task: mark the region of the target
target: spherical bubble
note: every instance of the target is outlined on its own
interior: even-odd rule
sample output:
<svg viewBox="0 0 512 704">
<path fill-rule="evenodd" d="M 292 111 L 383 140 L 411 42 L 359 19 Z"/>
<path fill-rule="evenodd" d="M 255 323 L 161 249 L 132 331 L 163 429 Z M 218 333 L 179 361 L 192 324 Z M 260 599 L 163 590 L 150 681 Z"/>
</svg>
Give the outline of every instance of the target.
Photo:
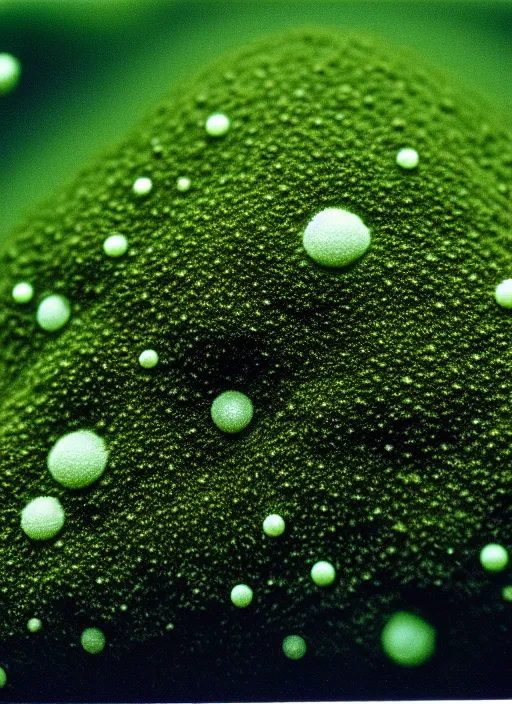
<svg viewBox="0 0 512 704">
<path fill-rule="evenodd" d="M 13 287 L 12 292 L 12 297 L 15 302 L 19 304 L 29 303 L 33 298 L 34 292 L 33 286 L 28 282 L 20 282 Z"/>
<path fill-rule="evenodd" d="M 155 350 L 151 349 L 146 349 L 140 354 L 139 359 L 139 364 L 144 368 L 149 369 L 154 367 L 158 364 L 159 358 L 158 354 Z"/>
<path fill-rule="evenodd" d="M 512 279 L 505 279 L 495 287 L 495 299 L 498 304 L 502 307 L 508 309 L 512 308 Z"/>
<path fill-rule="evenodd" d="M 253 597 L 253 591 L 248 585 L 244 584 L 237 584 L 231 591 L 231 600 L 234 605 L 240 608 L 244 608 L 250 605 L 252 601 Z"/>
<path fill-rule="evenodd" d="M 370 245 L 370 232 L 368 228 L 358 216 L 340 208 L 327 208 L 316 214 L 306 226 L 303 236 L 303 245 L 307 253 L 314 261 L 323 266 L 337 268 L 346 266 L 358 259 L 364 254 Z"/>
<path fill-rule="evenodd" d="M 396 162 L 401 168 L 408 169 L 413 169 L 418 165 L 419 161 L 419 155 L 417 151 L 411 148 L 404 148 L 399 150 L 396 157 Z"/>
<path fill-rule="evenodd" d="M 0 667 L 0 688 L 3 688 L 5 685 L 7 681 L 7 676 L 5 671 L 4 668 Z"/>
<path fill-rule="evenodd" d="M 512 585 L 507 585 L 502 588 L 502 598 L 507 601 L 512 602 Z"/>
<path fill-rule="evenodd" d="M 177 181 L 176 186 L 178 191 L 183 192 L 185 192 L 189 190 L 191 186 L 191 181 L 189 178 L 185 177 L 181 177 L 177 179 Z"/>
<path fill-rule="evenodd" d="M 297 635 L 291 635 L 284 638 L 282 642 L 282 648 L 284 655 L 290 659 L 295 660 L 301 659 L 306 654 L 306 643 L 304 639 Z"/>
<path fill-rule="evenodd" d="M 420 665 L 427 661 L 434 653 L 436 633 L 434 628 L 420 617 L 408 612 L 401 611 L 393 614 L 386 624 L 381 635 L 381 645 L 386 655 L 397 664 L 405 666 L 415 666 Z"/>
<path fill-rule="evenodd" d="M 18 59 L 8 53 L 0 53 L 0 96 L 4 95 L 12 91 L 18 83 L 21 73 L 21 65 Z"/>
<path fill-rule="evenodd" d="M 38 618 L 32 618 L 28 620 L 27 624 L 27 628 L 31 633 L 35 633 L 41 630 L 42 628 L 42 623 L 40 619 Z"/>
<path fill-rule="evenodd" d="M 63 296 L 57 294 L 48 296 L 42 300 L 38 307 L 36 316 L 39 326 L 46 331 L 53 332 L 62 328 L 69 320 L 71 313 L 71 308 L 68 300 Z"/>
<path fill-rule="evenodd" d="M 104 440 L 91 430 L 79 430 L 65 435 L 58 440 L 49 453 L 47 463 L 50 473 L 55 480 L 67 488 L 82 488 L 88 486 L 97 480 L 103 473 L 107 465 L 108 455 Z"/>
<path fill-rule="evenodd" d="M 504 547 L 498 544 L 492 543 L 487 545 L 480 551 L 480 561 L 482 566 L 486 571 L 493 572 L 498 572 L 502 571 L 507 567 L 509 560 L 508 552 Z"/>
<path fill-rule="evenodd" d="M 28 537 L 34 540 L 46 540 L 54 537 L 62 529 L 65 519 L 65 515 L 64 510 L 59 500 L 53 497 L 44 496 L 40 496 L 28 503 L 22 511 L 21 516 L 21 525 L 22 529 Z"/>
<path fill-rule="evenodd" d="M 106 255 L 115 258 L 123 256 L 126 252 L 129 245 L 128 240 L 125 236 L 121 234 L 115 233 L 106 238 L 103 244 L 103 249 Z"/>
<path fill-rule="evenodd" d="M 97 628 L 91 627 L 84 630 L 81 635 L 81 645 L 85 651 L 91 654 L 100 654 L 104 649 L 106 640 L 102 631 Z"/>
<path fill-rule="evenodd" d="M 263 530 L 265 534 L 271 537 L 278 537 L 284 532 L 285 528 L 285 522 L 281 516 L 277 514 L 271 514 L 264 519 L 263 524 Z"/>
<path fill-rule="evenodd" d="M 133 184 L 132 189 L 133 193 L 137 196 L 143 196 L 148 194 L 152 190 L 153 184 L 151 179 L 147 177 L 141 177 L 137 178 Z"/>
<path fill-rule="evenodd" d="M 334 582 L 336 575 L 335 567 L 330 563 L 326 561 L 320 561 L 315 563 L 311 569 L 311 577 L 314 583 L 319 586 L 328 586 Z"/>
<path fill-rule="evenodd" d="M 225 115 L 220 113 L 216 113 L 209 116 L 206 121 L 206 131 L 208 135 L 217 137 L 225 135 L 228 131 L 230 127 L 230 122 L 229 118 Z"/>
<path fill-rule="evenodd" d="M 253 414 L 253 405 L 249 398 L 243 393 L 236 391 L 226 391 L 217 396 L 213 402 L 211 408 L 211 416 L 213 421 L 219 429 L 227 433 L 237 433 L 244 429 L 251 421 Z"/>
</svg>

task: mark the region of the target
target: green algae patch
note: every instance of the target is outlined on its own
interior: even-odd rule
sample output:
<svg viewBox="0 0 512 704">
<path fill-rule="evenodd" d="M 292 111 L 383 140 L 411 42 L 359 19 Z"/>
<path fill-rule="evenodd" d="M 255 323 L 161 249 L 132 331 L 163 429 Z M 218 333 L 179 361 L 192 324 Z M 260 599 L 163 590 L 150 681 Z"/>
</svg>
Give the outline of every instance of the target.
<svg viewBox="0 0 512 704">
<path fill-rule="evenodd" d="M 245 47 L 160 104 L 125 142 L 90 167 L 15 233 L 0 265 L 0 468 L 2 477 L 0 657 L 7 662 L 16 646 L 32 658 L 43 657 L 31 641 L 25 645 L 27 615 L 45 612 L 44 657 L 60 662 L 61 689 L 82 698 L 74 668 L 89 668 L 70 647 L 89 623 L 105 624 L 111 659 L 147 643 L 148 662 L 170 645 L 173 663 L 164 670 L 171 679 L 186 659 L 204 655 L 199 681 L 213 652 L 220 667 L 282 668 L 308 650 L 305 662 L 332 661 L 340 669 L 355 656 L 363 681 L 373 667 L 397 668 L 381 652 L 381 632 L 391 612 L 419 612 L 438 634 L 439 652 L 428 661 L 429 673 L 490 654 L 490 644 L 507 641 L 512 615 L 477 559 L 482 545 L 493 542 L 510 547 L 511 426 L 510 421 L 512 316 L 495 302 L 495 286 L 511 275 L 510 137 L 477 100 L 456 94 L 447 82 L 415 60 L 363 38 L 322 31 L 301 31 Z M 105 440 L 109 449 L 108 469 L 97 483 L 77 492 L 56 484 L 45 467 L 48 454 L 60 438 L 84 427 Z M 331 208 L 357 216 L 371 234 L 371 246 L 336 269 L 314 260 L 303 247 L 304 232 L 316 214 Z M 66 506 L 66 527 L 57 540 L 30 542 L 20 528 L 20 511 L 33 497 L 49 493 Z M 253 404 L 256 413 L 235 432 L 220 432 L 211 415 L 214 400 L 235 389 Z M 72 302 L 70 319 L 49 332 L 38 325 L 38 310 L 50 294 Z M 323 555 L 336 565 L 335 582 L 320 590 L 307 571 Z M 250 584 L 257 597 L 248 608 L 233 608 L 230 589 Z M 121 256 L 105 256 L 104 243 L 116 231 L 130 243 Z M 35 296 L 20 306 L 11 295 L 18 282 L 30 282 Z M 410 148 L 421 156 L 414 168 L 400 167 L 396 154 Z M 157 365 L 148 372 L 138 355 L 158 349 Z M 284 517 L 287 530 L 261 527 L 270 516 Z M 301 639 L 288 653 L 283 644 L 287 637 Z M 187 173 L 188 187 L 176 188 Z"/>
</svg>

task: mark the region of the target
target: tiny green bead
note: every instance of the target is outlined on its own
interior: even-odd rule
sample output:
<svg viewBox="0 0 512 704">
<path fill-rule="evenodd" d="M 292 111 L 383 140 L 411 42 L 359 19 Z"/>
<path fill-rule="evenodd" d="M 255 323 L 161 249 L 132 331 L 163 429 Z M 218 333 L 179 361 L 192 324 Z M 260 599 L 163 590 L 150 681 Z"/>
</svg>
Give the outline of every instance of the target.
<svg viewBox="0 0 512 704">
<path fill-rule="evenodd" d="M 213 402 L 211 408 L 211 416 L 214 423 L 221 430 L 227 433 L 236 433 L 242 431 L 251 421 L 253 414 L 253 406 L 251 400 L 243 393 L 236 391 L 226 391 L 217 396 Z"/>
<path fill-rule="evenodd" d="M 502 588 L 502 597 L 504 600 L 512 602 L 512 585 L 507 585 Z"/>
<path fill-rule="evenodd" d="M 244 584 L 237 584 L 231 591 L 231 600 L 234 605 L 240 608 L 244 608 L 250 605 L 252 601 L 253 597 L 253 591 L 248 585 Z"/>
<path fill-rule="evenodd" d="M 97 654 L 103 652 L 105 645 L 105 637 L 103 633 L 100 629 L 92 627 L 93 628 L 86 628 L 81 635 L 81 645 L 85 651 L 91 654 Z"/>
<path fill-rule="evenodd" d="M 320 561 L 315 563 L 311 569 L 311 577 L 314 583 L 318 586 L 328 586 L 334 582 L 336 575 L 335 567 L 330 563 L 326 561 Z"/>
<path fill-rule="evenodd" d="M 309 256 L 316 262 L 324 267 L 338 268 L 347 266 L 364 255 L 370 244 L 370 231 L 360 218 L 356 215 L 340 208 L 326 208 L 315 215 L 308 224 L 303 233 L 303 246 Z"/>
<path fill-rule="evenodd" d="M 53 332 L 62 328 L 69 320 L 71 313 L 71 309 L 69 301 L 63 296 L 55 294 L 45 297 L 39 304 L 36 315 L 37 322 L 42 329 L 49 332 Z"/>
<path fill-rule="evenodd" d="M 42 623 L 40 619 L 38 618 L 31 618 L 27 623 L 27 628 L 31 633 L 35 633 L 41 630 L 42 628 Z"/>
<path fill-rule="evenodd" d="M 0 668 L 0 688 L 3 688 L 5 685 L 7 681 L 7 676 L 5 671 L 1 666 Z"/>
<path fill-rule="evenodd" d="M 182 192 L 186 192 L 190 189 L 191 185 L 191 181 L 189 178 L 185 177 L 181 177 L 177 179 L 176 186 L 178 191 Z"/>
<path fill-rule="evenodd" d="M 21 525 L 22 529 L 28 537 L 34 540 L 45 540 L 53 538 L 62 529 L 65 519 L 65 515 L 63 507 L 57 498 L 46 496 L 41 496 L 36 498 L 27 504 L 22 511 L 21 516 Z"/>
<path fill-rule="evenodd" d="M 502 545 L 491 543 L 482 548 L 480 555 L 480 561 L 482 566 L 486 571 L 493 572 L 498 572 L 502 571 L 507 567 L 509 560 L 508 552 Z"/>
<path fill-rule="evenodd" d="M 512 309 L 512 279 L 505 279 L 498 284 L 495 288 L 495 299 L 498 305 L 506 309 Z"/>
<path fill-rule="evenodd" d="M 4 95 L 12 91 L 16 86 L 18 84 L 21 73 L 21 62 L 15 57 L 8 53 L 0 53 L 0 96 Z"/>
<path fill-rule="evenodd" d="M 396 156 L 396 162 L 401 168 L 406 169 L 412 169 L 416 168 L 419 162 L 419 156 L 418 152 L 414 149 L 410 148 L 404 148 L 400 149 Z"/>
<path fill-rule="evenodd" d="M 67 488 L 75 489 L 87 487 L 96 481 L 103 473 L 106 467 L 108 459 L 108 453 L 104 440 L 91 430 L 79 430 L 65 435 L 58 440 L 49 453 L 47 463 L 50 474 L 59 483 Z"/>
<path fill-rule="evenodd" d="M 284 532 L 285 528 L 285 521 L 280 515 L 276 514 L 271 514 L 264 519 L 263 524 L 263 532 L 270 537 L 278 537 Z"/>
<path fill-rule="evenodd" d="M 381 635 L 381 645 L 386 655 L 397 664 L 404 666 L 414 666 L 421 665 L 431 657 L 435 650 L 435 640 L 436 636 L 435 629 L 420 617 L 408 612 L 402 611 L 394 613 L 386 624 Z"/>
<path fill-rule="evenodd" d="M 290 659 L 295 660 L 301 659 L 305 655 L 307 647 L 304 639 L 297 635 L 291 635 L 284 638 L 282 644 L 282 649 L 285 656 Z"/>
<path fill-rule="evenodd" d="M 33 299 L 34 291 L 33 286 L 28 282 L 20 282 L 13 287 L 12 294 L 13 299 L 16 303 L 20 304 L 24 304 L 29 302 Z"/>
<path fill-rule="evenodd" d="M 132 186 L 132 191 L 136 196 L 141 197 L 147 195 L 152 191 L 153 185 L 152 180 L 148 177 L 138 177 L 134 182 Z"/>
<path fill-rule="evenodd" d="M 114 233 L 105 239 L 103 245 L 103 249 L 106 255 L 113 258 L 117 258 L 123 256 L 126 252 L 129 245 L 128 240 L 123 234 Z"/>
<path fill-rule="evenodd" d="M 146 369 L 150 369 L 154 367 L 158 364 L 159 360 L 158 354 L 155 350 L 151 349 L 146 349 L 140 354 L 139 359 L 139 363 L 142 367 Z"/>
<path fill-rule="evenodd" d="M 230 127 L 230 119 L 225 115 L 221 113 L 216 113 L 209 116 L 206 121 L 205 126 L 207 134 L 211 136 L 217 137 L 224 136 L 228 131 Z"/>
</svg>

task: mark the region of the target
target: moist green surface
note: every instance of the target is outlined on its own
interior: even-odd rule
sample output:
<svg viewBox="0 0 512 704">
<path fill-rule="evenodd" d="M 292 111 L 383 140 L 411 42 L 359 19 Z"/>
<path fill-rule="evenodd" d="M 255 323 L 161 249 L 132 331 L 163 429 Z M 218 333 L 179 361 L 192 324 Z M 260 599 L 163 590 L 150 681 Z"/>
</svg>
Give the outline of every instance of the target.
<svg viewBox="0 0 512 704">
<path fill-rule="evenodd" d="M 22 651 L 27 672 L 40 655 L 66 662 L 62 690 L 73 694 L 74 659 L 86 679 L 90 663 L 78 646 L 83 627 L 99 626 L 108 638 L 104 658 L 115 660 L 143 642 L 151 653 L 171 647 L 174 668 L 188 657 L 215 657 L 221 667 L 253 662 L 288 667 L 280 647 L 284 635 L 301 634 L 314 661 L 356 658 L 362 668 L 387 667 L 379 636 L 391 613 L 406 608 L 438 628 L 438 653 L 428 665 L 432 672 L 449 658 L 491 657 L 491 648 L 510 637 L 511 609 L 501 595 L 501 583 L 482 571 L 477 554 L 488 541 L 511 547 L 510 470 L 511 314 L 495 304 L 494 286 L 511 275 L 510 136 L 492 120 L 492 111 L 459 94 L 414 57 L 394 53 L 358 36 L 305 30 L 244 48 L 163 102 L 124 143 L 89 168 L 14 235 L 0 266 L 0 462 L 2 499 L 0 601 L 1 664 L 7 666 Z M 331 270 L 315 265 L 302 248 L 302 231 L 313 215 L 330 206 L 355 212 L 371 230 L 372 244 L 366 255 L 347 269 Z M 72 491 L 55 484 L 46 467 L 47 454 L 61 434 L 82 428 L 96 431 L 108 442 L 110 461 L 102 478 L 89 489 Z M 59 497 L 67 514 L 65 526 L 57 538 L 41 544 L 30 541 L 20 529 L 20 509 L 38 494 Z M 247 430 L 231 437 L 211 422 L 210 405 L 219 392 L 234 389 L 253 401 L 255 415 Z M 72 302 L 72 319 L 62 331 L 46 334 L 34 320 L 38 302 L 48 293 L 62 293 Z M 313 583 L 308 572 L 319 559 L 336 566 L 337 582 L 323 590 Z M 131 247 L 121 259 L 106 258 L 101 244 L 115 230 L 127 236 Z M 203 123 L 212 112 L 223 112 L 233 121 L 226 137 L 208 138 Z M 236 583 L 250 584 L 255 596 L 248 610 L 235 609 L 228 596 Z M 11 300 L 12 286 L 25 279 L 35 285 L 35 301 L 22 307 Z M 275 540 L 262 533 L 262 520 L 272 512 L 284 516 L 287 531 Z M 420 152 L 419 168 L 407 172 L 395 164 L 396 151 L 408 145 Z M 157 350 L 161 362 L 152 370 L 141 369 L 137 356 L 148 347 Z M 144 198 L 135 198 L 130 187 L 142 175 L 151 177 L 154 189 Z M 30 635 L 25 625 L 31 616 L 43 619 L 43 631 Z M 193 181 L 189 192 L 178 193 L 175 180 L 185 175 Z M 16 696 L 16 677 L 9 678 L 10 696 Z"/>
</svg>

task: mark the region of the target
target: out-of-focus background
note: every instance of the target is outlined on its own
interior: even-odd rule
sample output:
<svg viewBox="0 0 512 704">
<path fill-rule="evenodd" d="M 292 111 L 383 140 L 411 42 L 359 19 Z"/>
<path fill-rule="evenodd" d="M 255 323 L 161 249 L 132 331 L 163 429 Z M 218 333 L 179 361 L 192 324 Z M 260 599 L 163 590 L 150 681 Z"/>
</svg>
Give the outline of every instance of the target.
<svg viewBox="0 0 512 704">
<path fill-rule="evenodd" d="M 195 0 L 0 0 L 0 52 L 10 52 L 22 62 L 22 77 L 15 91 L 0 97 L 0 243 L 23 216 L 25 209 L 50 194 L 61 181 L 69 180 L 84 163 L 119 138 L 134 125 L 174 81 L 185 79 L 228 49 L 288 27 L 310 25 L 358 29 L 379 36 L 396 46 L 415 47 L 433 64 L 450 71 L 456 80 L 485 96 L 493 112 L 512 123 L 512 2 L 508 0 L 485 2 L 481 0 L 293 0 Z"/>
</svg>

